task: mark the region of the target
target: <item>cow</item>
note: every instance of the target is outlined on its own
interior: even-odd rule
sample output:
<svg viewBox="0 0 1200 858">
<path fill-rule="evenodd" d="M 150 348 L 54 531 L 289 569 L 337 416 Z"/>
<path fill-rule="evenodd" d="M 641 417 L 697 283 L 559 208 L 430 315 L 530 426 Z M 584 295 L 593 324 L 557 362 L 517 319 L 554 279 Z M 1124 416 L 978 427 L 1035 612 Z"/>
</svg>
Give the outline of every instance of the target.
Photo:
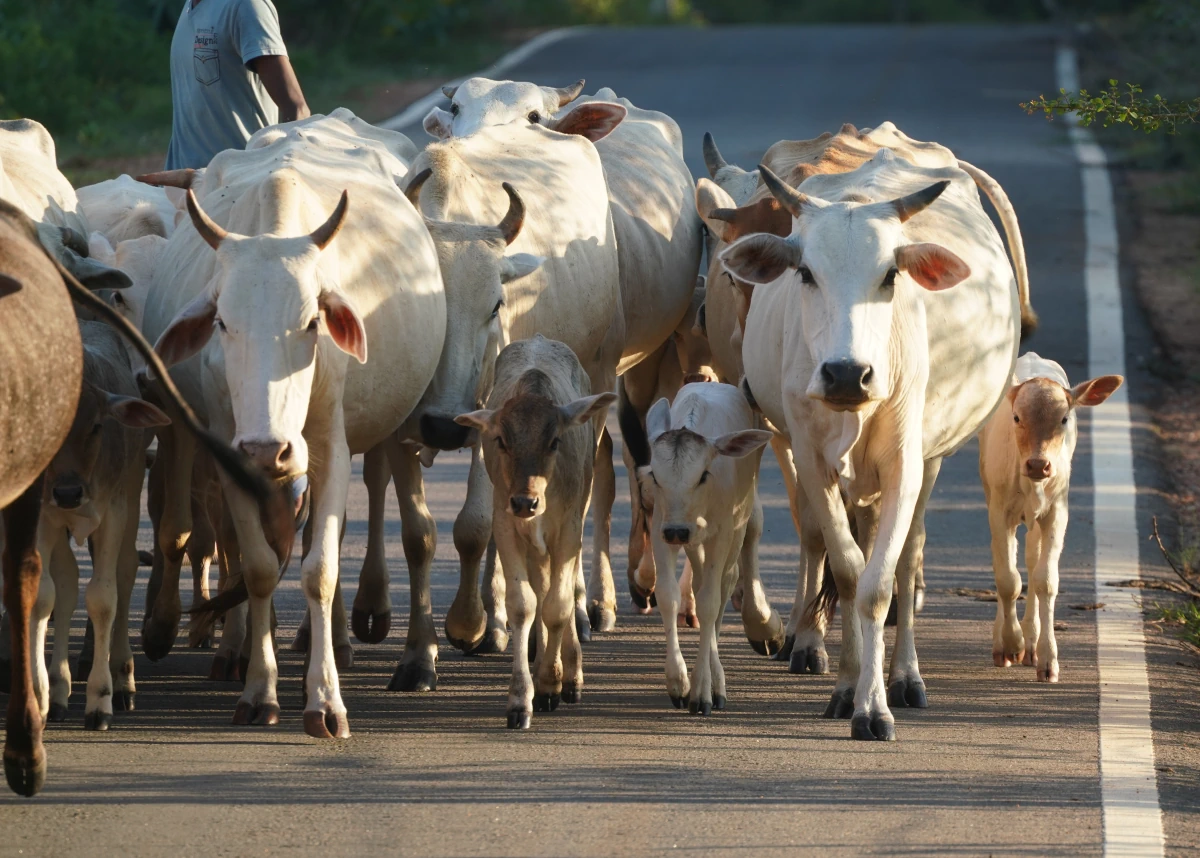
<svg viewBox="0 0 1200 858">
<path fill-rule="evenodd" d="M 727 698 L 725 678 L 717 650 L 717 639 L 725 608 L 739 575 L 749 588 L 742 612 L 748 629 L 766 625 L 772 616 L 758 579 L 758 542 L 763 528 L 763 513 L 756 486 L 762 447 L 770 441 L 772 433 L 756 427 L 756 419 L 737 386 L 714 383 L 692 383 L 681 388 L 672 405 L 660 398 L 647 415 L 647 432 L 651 447 L 650 464 L 638 471 L 645 492 L 653 497 L 653 523 L 650 528 L 655 561 L 657 601 L 667 635 L 666 683 L 668 695 L 677 709 L 687 699 L 690 713 L 706 715 L 725 708 Z M 681 548 L 690 562 L 701 636 L 696 664 L 690 684 L 679 645 L 676 619 L 681 598 L 674 572 Z"/>
<path fill-rule="evenodd" d="M 91 229 L 101 234 L 114 246 L 124 241 L 152 235 L 167 239 L 176 227 L 177 219 L 185 216 L 169 199 L 165 189 L 141 183 L 125 173 L 116 178 L 76 189 L 79 207 L 86 218 Z"/>
<path fill-rule="evenodd" d="M 202 188 L 188 188 L 189 227 L 177 229 L 165 250 L 146 304 L 144 327 L 165 363 L 177 366 L 178 376 L 214 430 L 311 506 L 311 548 L 301 562 L 301 581 L 312 620 L 311 659 L 306 673 L 304 730 L 318 739 L 349 736 L 349 719 L 340 693 L 334 649 L 346 636 L 344 611 L 339 618 L 338 556 L 352 454 L 369 450 L 391 434 L 408 417 L 433 378 L 446 332 L 445 295 L 434 245 L 420 217 L 396 186 L 412 144 L 400 134 L 359 135 L 346 110 L 334 115 L 276 127 L 262 145 L 219 153 L 205 170 Z M 241 566 L 240 593 L 249 599 L 250 650 L 244 690 L 233 715 L 236 725 L 278 723 L 277 671 L 271 637 L 271 599 L 279 574 L 280 554 L 239 491 L 222 478 L 222 495 L 235 531 Z M 168 432 L 160 433 L 160 457 L 171 444 L 167 501 L 158 535 L 166 560 L 164 575 L 176 577 L 190 525 L 191 450 Z M 173 644 L 179 620 L 178 596 L 164 605 L 161 597 L 143 634 L 161 654 Z M 414 606 L 413 624 L 430 624 L 428 603 Z"/>
<path fill-rule="evenodd" d="M 581 553 L 584 521 L 590 496 L 596 444 L 608 407 L 617 399 L 614 392 L 591 393 L 590 379 L 575 354 L 566 344 L 539 336 L 507 345 L 495 361 L 495 383 L 485 408 L 457 416 L 455 421 L 480 433 L 485 465 L 493 487 L 490 522 L 504 574 L 507 609 L 513 632 L 513 673 L 508 695 L 507 726 L 511 729 L 529 729 L 533 711 L 552 712 L 561 702 L 579 703 L 583 685 L 582 655 L 573 617 L 576 568 Z M 528 656 L 532 631 L 536 631 L 536 653 L 531 676 Z"/>
<path fill-rule="evenodd" d="M 87 730 L 108 730 L 115 708 L 133 710 L 135 689 L 133 656 L 128 637 L 129 603 L 138 567 L 137 538 L 148 429 L 171 422 L 160 409 L 141 399 L 125 346 L 117 332 L 105 322 L 80 322 L 83 348 L 83 382 L 70 432 L 46 470 L 38 544 L 44 568 L 34 614 L 35 687 L 42 716 L 51 721 L 65 721 L 72 677 L 67 657 L 71 622 L 78 597 L 78 572 L 69 542 L 89 543 L 94 569 L 86 594 L 87 613 L 94 636 L 94 654 L 88 679 L 84 723 Z M 55 611 L 55 642 L 49 680 L 42 653 L 50 612 Z"/>
<path fill-rule="evenodd" d="M 1017 360 L 1010 388 L 979 435 L 979 469 L 987 504 L 998 607 L 993 632 L 993 661 L 1000 668 L 1019 662 L 1037 667 L 1037 680 L 1051 683 L 1059 681 L 1058 649 L 1054 633 L 1054 605 L 1058 590 L 1058 564 L 1065 538 L 1072 459 L 1077 439 L 1076 408 L 1098 406 L 1122 385 L 1123 377 L 1115 375 L 1100 376 L 1072 386 L 1060 364 L 1029 351 Z M 1026 564 L 1029 576 L 1029 587 L 1022 623 L 1017 623 L 1016 602 L 1021 590 L 1021 577 L 1016 565 L 1018 525 L 1026 525 Z"/>
<path fill-rule="evenodd" d="M 821 532 L 842 601 L 844 647 L 828 717 L 850 716 L 853 739 L 894 740 L 896 726 L 889 705 L 927 705 L 912 633 L 914 586 L 924 544 L 923 512 L 942 460 L 976 433 L 1002 397 L 1016 358 L 1026 294 L 1020 290 L 999 235 L 983 209 L 973 177 L 957 165 L 919 166 L 883 148 L 853 172 L 811 175 L 795 189 L 760 164 L 761 178 L 793 222 L 789 237 L 764 232 L 740 238 L 720 252 L 721 263 L 737 278 L 756 285 L 741 349 L 746 384 L 767 419 L 790 440 L 799 482 Z M 842 498 L 842 486 L 855 506 L 879 506 L 876 528 L 866 560 L 851 531 Z M 883 675 L 883 625 L 899 569 L 897 640 L 887 687 Z"/>
</svg>

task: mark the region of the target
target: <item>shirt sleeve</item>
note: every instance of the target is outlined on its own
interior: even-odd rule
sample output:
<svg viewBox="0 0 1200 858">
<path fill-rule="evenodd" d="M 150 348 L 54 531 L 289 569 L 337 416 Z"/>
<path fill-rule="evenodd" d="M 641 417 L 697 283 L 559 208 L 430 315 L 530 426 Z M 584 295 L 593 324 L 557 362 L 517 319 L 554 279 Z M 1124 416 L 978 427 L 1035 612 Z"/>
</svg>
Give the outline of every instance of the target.
<svg viewBox="0 0 1200 858">
<path fill-rule="evenodd" d="M 232 44 L 236 46 L 243 65 L 249 64 L 253 60 L 263 56 L 287 56 L 287 51 L 281 34 L 277 10 L 271 0 L 241 0 L 236 6 L 230 23 Z"/>
</svg>

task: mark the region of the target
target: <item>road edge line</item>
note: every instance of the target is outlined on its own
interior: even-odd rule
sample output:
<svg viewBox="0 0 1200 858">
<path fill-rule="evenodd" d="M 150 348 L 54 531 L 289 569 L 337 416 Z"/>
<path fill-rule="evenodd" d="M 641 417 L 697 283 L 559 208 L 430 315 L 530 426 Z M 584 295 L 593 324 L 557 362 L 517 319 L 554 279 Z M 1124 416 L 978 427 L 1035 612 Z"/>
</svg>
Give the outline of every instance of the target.
<svg viewBox="0 0 1200 858">
<path fill-rule="evenodd" d="M 471 77 L 486 77 L 493 78 L 505 72 L 540 51 L 566 38 L 587 32 L 595 28 L 587 26 L 559 28 L 545 32 L 524 43 L 504 55 L 490 66 L 480 71 L 465 75 L 447 83 L 446 85 L 457 85 Z M 404 111 L 376 125 L 389 130 L 396 130 L 423 119 L 430 109 L 439 104 L 444 98 L 440 86 L 411 104 Z"/>
<path fill-rule="evenodd" d="M 1095 600 L 1106 605 L 1096 613 L 1099 680 L 1099 744 L 1104 856 L 1138 858 L 1163 856 L 1165 843 L 1157 785 L 1142 605 L 1139 589 L 1106 587 L 1107 582 L 1140 578 L 1139 545 L 1128 386 L 1124 384 L 1090 420 L 1094 497 L 1095 566 Z M 1125 373 L 1125 340 L 1119 274 L 1119 242 L 1112 186 L 1105 154 L 1089 131 L 1079 126 L 1073 113 L 1068 115 L 1068 132 L 1081 174 L 1086 250 L 1084 271 L 1087 313 L 1090 376 Z M 1075 48 L 1060 44 L 1056 57 L 1058 85 L 1070 93 L 1080 89 Z"/>
</svg>

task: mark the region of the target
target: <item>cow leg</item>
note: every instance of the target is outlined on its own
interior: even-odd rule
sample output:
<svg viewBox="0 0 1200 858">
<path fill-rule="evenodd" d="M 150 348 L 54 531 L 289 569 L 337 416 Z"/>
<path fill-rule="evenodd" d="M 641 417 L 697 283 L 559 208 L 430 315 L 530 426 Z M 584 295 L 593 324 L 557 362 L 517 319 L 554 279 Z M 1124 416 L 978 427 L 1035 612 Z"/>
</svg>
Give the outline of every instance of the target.
<svg viewBox="0 0 1200 858">
<path fill-rule="evenodd" d="M 588 614 L 592 631 L 607 632 L 612 630 L 616 623 L 616 599 L 611 567 L 610 544 L 612 510 L 615 499 L 615 472 L 613 462 L 613 442 L 610 434 L 605 427 L 600 434 L 596 454 L 592 498 L 593 526 L 593 558 L 588 590 Z"/>
<path fill-rule="evenodd" d="M 798 485 L 792 450 L 786 437 L 775 432 L 770 444 L 779 465 L 789 503 L 789 508 L 797 535 L 803 540 L 802 513 L 804 506 L 803 492 Z M 774 658 L 781 661 L 789 661 L 794 647 L 796 635 L 809 593 L 808 584 L 810 577 L 802 544 L 801 562 L 797 575 L 797 585 L 792 607 L 785 630 L 784 645 Z M 821 551 L 823 564 L 824 547 L 822 542 Z M 819 529 L 814 520 L 813 527 Z"/>
<path fill-rule="evenodd" d="M 759 655 L 772 656 L 782 648 L 785 636 L 783 623 L 777 611 L 773 609 L 762 586 L 758 563 L 758 547 L 763 528 L 763 508 L 756 492 L 753 510 L 747 525 L 746 532 L 741 544 L 738 563 L 739 579 L 742 585 L 741 614 L 745 631 L 752 647 Z"/>
<path fill-rule="evenodd" d="M 823 675 L 829 672 L 829 660 L 824 641 L 830 613 L 819 603 L 825 571 L 826 555 L 824 535 L 815 512 L 800 496 L 800 522 L 801 572 L 798 578 L 796 597 L 789 622 L 794 624 L 792 653 L 789 658 L 789 673 Z"/>
<path fill-rule="evenodd" d="M 140 484 L 133 484 L 127 490 L 125 519 L 116 571 L 116 601 L 109 666 L 114 680 L 112 702 L 115 711 L 133 711 L 135 707 L 136 686 L 134 675 L 134 662 L 129 633 L 129 617 L 132 592 L 135 584 L 139 563 L 136 544 L 140 509 Z"/>
<path fill-rule="evenodd" d="M 426 504 L 421 466 L 414 446 L 396 445 L 387 450 L 401 513 L 403 548 L 409 572 L 410 594 L 410 621 L 404 651 L 389 685 L 389 691 L 434 691 L 437 686 L 437 637 L 432 616 L 430 588 L 431 567 L 436 549 L 436 524 Z"/>
<path fill-rule="evenodd" d="M 480 446 L 476 444 L 471 449 L 471 463 L 468 475 L 466 499 L 454 523 L 453 536 L 460 563 L 460 579 L 458 589 L 446 617 L 445 633 L 449 642 L 464 653 L 473 654 L 502 651 L 500 635 L 504 634 L 503 625 L 498 629 L 489 620 L 481 598 L 480 577 L 480 563 L 488 547 L 491 531 L 492 494 L 490 481 L 485 470 Z"/>
<path fill-rule="evenodd" d="M 118 601 L 117 567 L 124 538 L 126 511 L 121 503 L 114 503 L 105 515 L 92 539 L 93 574 L 85 592 L 87 611 L 94 631 L 94 653 L 92 667 L 88 678 L 84 725 L 87 730 L 107 731 L 110 727 L 113 713 L 113 682 L 110 667 L 113 625 Z"/>
<path fill-rule="evenodd" d="M 192 515 L 193 529 L 185 547 L 191 569 L 193 587 L 191 605 L 196 606 L 210 597 L 210 578 L 211 564 L 216 552 L 216 535 L 214 525 L 209 515 L 208 495 L 211 488 L 206 482 L 196 478 L 193 482 L 194 487 L 204 487 L 192 501 Z M 201 628 L 189 622 L 188 642 L 189 648 L 209 648 L 211 644 L 211 628 Z"/>
<path fill-rule="evenodd" d="M 241 655 L 248 625 L 248 603 L 243 603 L 226 611 L 217 650 L 212 660 L 209 679 L 220 681 L 238 681 L 246 677 L 241 664 Z M 234 587 L 243 577 L 239 540 L 231 514 L 230 504 L 226 501 L 222 509 L 219 543 L 225 580 L 220 590 Z"/>
<path fill-rule="evenodd" d="M 483 606 L 488 619 L 488 630 L 483 645 L 489 651 L 502 652 L 507 648 L 509 641 L 507 608 L 506 603 L 506 584 L 503 570 L 494 541 L 489 535 L 488 544 L 485 555 L 483 575 L 481 586 Z M 578 605 L 582 604 L 582 597 L 577 592 L 577 629 L 581 618 L 586 627 L 586 614 Z M 471 654 L 478 654 L 482 651 L 477 648 Z"/>
<path fill-rule="evenodd" d="M 1054 632 L 1054 610 L 1059 584 L 1059 559 L 1064 543 L 1068 514 L 1065 499 L 1052 506 L 1037 523 L 1039 534 L 1039 553 L 1036 563 L 1030 566 L 1030 592 L 1036 594 L 1041 631 L 1037 641 L 1037 681 L 1054 683 L 1059 681 L 1059 669 L 1057 644 Z"/>
<path fill-rule="evenodd" d="M 897 630 L 888 679 L 888 700 L 892 707 L 927 708 L 926 690 L 919 671 L 914 635 L 915 591 L 917 572 L 923 565 L 926 535 L 924 519 L 926 507 L 941 466 L 941 458 L 925 461 L 921 489 L 897 568 Z"/>
<path fill-rule="evenodd" d="M 49 675 L 49 704 L 47 719 L 52 722 L 60 722 L 66 720 L 72 684 L 72 677 L 69 662 L 70 633 L 75 609 L 78 602 L 79 569 L 74 553 L 71 549 L 66 531 L 56 528 L 56 534 L 46 534 L 54 543 L 52 558 L 49 550 L 43 552 L 43 574 L 48 573 L 53 583 L 54 595 L 54 643 Z M 91 662 L 84 663 L 85 656 L 81 653 L 79 671 L 82 675 L 90 670 Z"/>
<path fill-rule="evenodd" d="M 1033 585 L 1032 575 L 1038 564 L 1042 534 L 1040 523 L 1035 520 L 1026 524 L 1025 554 L 1026 568 L 1029 579 L 1024 610 L 1021 624 L 1025 645 L 1025 652 L 1022 663 L 1027 666 L 1037 666 L 1039 645 L 1042 632 L 1039 607 L 1040 599 L 1039 593 Z"/>
<path fill-rule="evenodd" d="M 565 642 L 574 637 L 574 571 L 577 552 L 570 549 L 571 544 L 580 545 L 582 538 L 582 521 L 580 530 L 570 535 L 560 534 L 559 539 L 568 546 L 565 552 L 552 547 L 546 571 L 548 579 L 544 584 L 546 592 L 541 604 L 540 618 L 545 630 L 545 647 L 540 649 L 535 666 L 535 692 L 533 700 L 534 711 L 554 711 L 564 696 L 569 696 L 577 703 L 582 686 L 582 672 L 581 659 L 576 666 L 578 673 L 571 674 L 569 687 L 564 681 L 564 667 L 562 652 Z"/>
<path fill-rule="evenodd" d="M 677 622 L 681 627 L 700 628 L 696 607 L 694 572 L 690 559 L 685 554 L 684 566 L 679 578 L 679 586 L 680 600 L 678 606 Z"/>
<path fill-rule="evenodd" d="M 159 434 L 159 448 L 154 467 L 164 466 L 164 506 L 158 534 L 158 543 L 163 555 L 163 570 L 161 582 L 152 606 L 148 605 L 142 629 L 142 650 L 151 661 L 159 661 L 167 655 L 175 644 L 182 612 L 179 589 L 182 562 L 192 529 L 192 477 L 196 452 L 194 441 L 188 433 L 172 427 L 165 427 Z"/>
<path fill-rule="evenodd" d="M 717 643 L 724 620 L 725 609 L 736 589 L 742 583 L 741 574 L 738 568 L 739 563 L 731 563 L 733 556 L 726 560 L 728 566 L 721 580 L 721 594 L 713 637 L 713 647 L 710 658 L 713 681 L 713 707 L 716 711 L 725 709 L 727 704 L 727 695 L 725 675 L 717 648 Z M 744 536 L 741 540 L 744 549 Z M 779 628 L 782 629 L 782 621 Z"/>
<path fill-rule="evenodd" d="M 655 590 L 658 609 L 664 625 L 666 641 L 666 658 L 665 671 L 667 692 L 675 708 L 680 708 L 689 695 L 691 686 L 679 642 L 677 617 L 681 599 L 680 587 L 676 575 L 679 547 L 666 544 L 658 531 L 651 530 L 651 541 L 655 556 Z"/>
<path fill-rule="evenodd" d="M 650 520 L 646 512 L 637 477 L 637 467 L 626 444 L 622 446 L 622 457 L 629 477 L 631 504 L 631 524 L 628 545 L 628 563 L 627 574 L 632 606 L 637 614 L 649 614 L 652 609 L 650 598 L 653 593 L 653 554 L 649 547 L 649 532 Z"/>
<path fill-rule="evenodd" d="M 997 594 L 997 607 L 993 630 L 993 663 L 999 667 L 1007 667 L 1020 662 L 1025 655 L 1025 643 L 1017 614 L 1017 602 L 1021 588 L 1021 577 L 1016 563 L 1017 551 L 1016 525 L 1010 525 L 1002 500 L 989 498 L 989 522 L 993 568 Z"/>
<path fill-rule="evenodd" d="M 710 715 L 714 706 L 713 689 L 713 664 L 716 658 L 716 626 L 722 607 L 722 575 L 725 556 L 717 557 L 703 545 L 689 545 L 685 550 L 688 558 L 692 565 L 695 583 L 697 613 L 700 623 L 698 652 L 692 677 L 689 710 L 691 714 Z"/>
<path fill-rule="evenodd" d="M 37 598 L 42 575 L 41 560 L 37 547 L 37 536 L 44 479 L 40 476 L 15 500 L 3 510 L 5 541 L 3 556 L 3 598 L 11 636 L 9 691 L 3 759 L 5 775 L 9 787 L 19 795 L 30 797 L 38 793 L 44 784 L 46 775 L 46 756 L 42 742 L 43 722 L 34 694 L 31 669 L 34 650 L 31 645 L 30 616 Z"/>
<path fill-rule="evenodd" d="M 502 558 L 506 584 L 506 603 L 513 633 L 511 646 L 513 665 L 506 715 L 508 729 L 528 729 L 531 725 L 534 692 L 528 657 L 530 636 L 537 614 L 537 598 L 527 569 L 524 546 L 517 545 L 510 527 L 503 527 L 496 533 L 497 547 Z"/>
<path fill-rule="evenodd" d="M 368 496 L 368 535 L 366 551 L 351 614 L 351 627 L 356 638 L 364 643 L 378 643 L 385 639 L 390 629 L 391 609 L 389 586 L 390 580 L 385 548 L 385 520 L 387 488 L 392 476 L 388 461 L 390 446 L 399 444 L 393 436 L 370 450 L 364 455 L 363 476 Z"/>
<path fill-rule="evenodd" d="M 57 551 L 64 549 L 59 545 L 66 542 L 65 532 L 44 522 L 37 535 L 39 555 L 45 559 L 42 565 L 34 604 L 30 615 L 32 656 L 31 668 L 32 690 L 41 722 L 45 722 L 48 717 L 50 698 L 49 676 L 46 665 L 45 644 L 49 621 L 54 610 L 57 590 L 51 575 Z"/>
</svg>

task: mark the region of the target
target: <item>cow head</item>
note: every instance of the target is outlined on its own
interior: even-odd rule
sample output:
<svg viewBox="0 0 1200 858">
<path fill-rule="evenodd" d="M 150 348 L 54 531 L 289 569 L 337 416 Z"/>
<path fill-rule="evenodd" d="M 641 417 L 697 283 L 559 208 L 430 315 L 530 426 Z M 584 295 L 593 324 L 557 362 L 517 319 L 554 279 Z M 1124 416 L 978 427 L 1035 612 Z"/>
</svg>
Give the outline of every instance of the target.
<svg viewBox="0 0 1200 858">
<path fill-rule="evenodd" d="M 713 478 L 714 462 L 720 457 L 743 458 L 770 441 L 772 433 L 761 430 L 744 430 L 709 439 L 687 428 L 671 428 L 670 404 L 663 397 L 647 413 L 647 434 L 651 447 L 651 464 L 639 470 L 639 481 L 642 494 L 651 498 L 655 525 L 659 528 L 663 541 L 670 545 L 683 546 L 703 542 L 711 522 L 728 515 L 731 486 L 728 479 Z"/>
<path fill-rule="evenodd" d="M 616 400 L 616 394 L 606 393 L 584 397 L 559 407 L 548 397 L 536 392 L 518 392 L 495 410 L 481 410 L 461 415 L 456 419 L 460 424 L 480 431 L 486 456 L 492 463 L 488 469 L 497 497 L 507 499 L 506 507 L 510 514 L 523 519 L 533 518 L 546 512 L 546 490 L 553 479 L 562 436 L 574 428 L 587 424 Z M 592 455 L 590 448 L 584 455 Z"/>
<path fill-rule="evenodd" d="M 443 94 L 452 101 L 449 110 L 434 108 L 425 118 L 423 126 L 430 135 L 439 139 L 468 136 L 485 127 L 508 124 L 520 120 L 539 125 L 581 94 L 585 82 L 581 80 L 570 86 L 558 88 L 541 86 L 529 82 L 495 81 L 475 76 L 458 85 L 443 87 Z"/>
<path fill-rule="evenodd" d="M 1069 389 L 1049 378 L 1039 377 L 1032 378 L 1010 388 L 1007 395 L 1012 410 L 1013 428 L 1022 475 L 1034 481 L 1049 479 L 1055 475 L 1055 464 L 1060 462 L 1064 442 L 1076 436 L 1075 409 L 1081 406 L 1090 407 L 1103 403 L 1123 382 L 1122 376 L 1110 375 L 1089 380 Z"/>
<path fill-rule="evenodd" d="M 525 206 L 517 191 L 508 182 L 502 185 L 509 198 L 509 210 L 496 226 L 483 226 L 426 219 L 426 225 L 435 240 L 446 293 L 447 311 L 447 330 L 441 358 L 434 376 L 414 415 L 424 446 L 441 450 L 457 449 L 469 444 L 470 429 L 454 420 L 457 415 L 480 406 L 490 391 L 495 361 L 503 342 L 503 327 L 505 308 L 505 285 L 530 275 L 542 265 L 544 258 L 526 253 L 506 253 L 507 248 L 518 238 L 525 220 Z M 426 168 L 412 180 L 405 192 L 418 212 L 421 189 L 432 173 Z"/>
<path fill-rule="evenodd" d="M 736 278 L 760 284 L 776 281 L 800 291 L 804 334 L 814 369 L 807 386 L 807 395 L 835 411 L 858 410 L 891 395 L 893 319 L 898 306 L 911 307 L 917 287 L 933 291 L 950 288 L 970 277 L 970 269 L 956 254 L 938 244 L 906 242 L 900 226 L 934 202 L 950 183 L 944 180 L 902 198 L 883 202 L 830 202 L 801 194 L 760 165 L 760 174 L 774 196 L 795 220 L 790 237 L 759 233 L 740 239 L 720 254 L 721 262 Z"/>
<path fill-rule="evenodd" d="M 319 340 L 325 333 L 336 347 L 365 364 L 367 357 L 366 331 L 356 310 L 318 268 L 318 259 L 343 226 L 348 208 L 348 194 L 344 191 L 334 213 L 311 234 L 294 238 L 270 234 L 250 237 L 228 233 L 209 218 L 189 188 L 187 204 L 192 223 L 216 254 L 215 275 L 204 291 L 177 315 L 154 346 L 166 365 L 176 364 L 200 352 L 216 331 L 220 342 L 236 428 L 234 444 L 271 476 L 285 479 L 307 471 L 307 447 L 302 435 L 312 393 Z"/>
</svg>

